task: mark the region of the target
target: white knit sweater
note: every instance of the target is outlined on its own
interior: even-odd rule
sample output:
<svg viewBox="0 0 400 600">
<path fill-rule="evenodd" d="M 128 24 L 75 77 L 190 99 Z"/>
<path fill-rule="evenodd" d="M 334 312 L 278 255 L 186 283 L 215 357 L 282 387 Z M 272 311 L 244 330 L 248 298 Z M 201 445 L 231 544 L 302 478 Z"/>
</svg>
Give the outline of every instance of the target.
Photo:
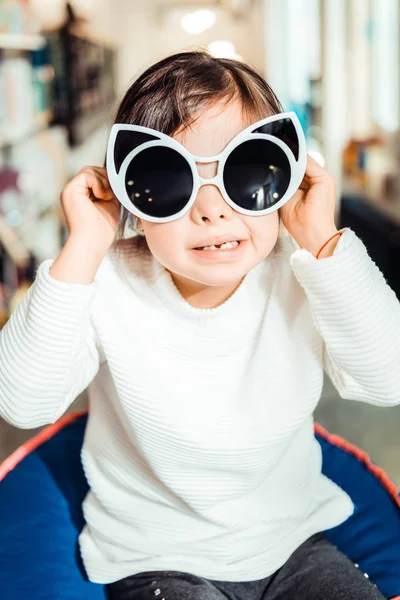
<svg viewBox="0 0 400 600">
<path fill-rule="evenodd" d="M 321 451 L 313 433 L 313 412 L 320 398 L 325 368 L 341 397 L 386 406 L 400 403 L 400 304 L 354 231 L 346 228 L 332 257 L 317 260 L 290 237 L 282 235 L 270 256 L 250 271 L 234 294 L 216 309 L 195 309 L 182 298 L 169 274 L 136 236 L 120 245 L 130 267 L 117 275 L 114 252 L 108 252 L 91 285 L 59 282 L 49 275 L 50 259 L 40 264 L 35 281 L 0 335 L 0 415 L 10 422 L 27 429 L 55 421 L 82 390 L 89 386 L 90 412 L 82 454 L 83 464 L 91 489 L 84 502 L 85 527 L 79 538 L 82 555 L 90 580 L 104 584 L 138 572 L 169 569 L 189 572 L 212 579 L 242 581 L 264 578 L 279 568 L 302 542 L 314 533 L 340 524 L 353 512 L 353 504 L 345 492 L 321 474 Z"/>
</svg>

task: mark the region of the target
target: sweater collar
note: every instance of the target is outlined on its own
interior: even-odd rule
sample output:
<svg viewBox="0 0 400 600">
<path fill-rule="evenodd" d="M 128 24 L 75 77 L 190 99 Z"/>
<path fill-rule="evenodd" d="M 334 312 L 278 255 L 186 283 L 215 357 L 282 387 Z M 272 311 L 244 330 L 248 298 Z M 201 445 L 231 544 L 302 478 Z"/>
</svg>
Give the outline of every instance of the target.
<svg viewBox="0 0 400 600">
<path fill-rule="evenodd" d="M 238 325 L 252 319 L 265 304 L 265 287 L 266 281 L 262 280 L 267 277 L 267 261 L 260 262 L 246 274 L 234 292 L 219 306 L 212 308 L 201 308 L 193 307 L 180 293 L 169 271 L 152 256 L 151 265 L 151 277 L 153 290 L 162 301 L 163 305 L 181 319 L 192 322 L 203 323 L 235 319 Z"/>
<path fill-rule="evenodd" d="M 191 323 L 205 326 L 209 323 L 214 324 L 225 324 L 231 327 L 233 322 L 235 330 L 248 327 L 253 323 L 258 321 L 273 284 L 273 275 L 275 251 L 268 257 L 256 265 L 246 274 L 237 288 L 222 304 L 213 308 L 197 308 L 188 303 L 177 288 L 170 273 L 154 256 L 141 238 L 137 236 L 132 239 L 126 239 L 121 242 L 120 249 L 125 258 L 125 273 L 128 282 L 136 286 L 145 284 L 150 302 L 152 297 L 157 298 L 163 310 L 168 311 L 187 324 Z"/>
</svg>

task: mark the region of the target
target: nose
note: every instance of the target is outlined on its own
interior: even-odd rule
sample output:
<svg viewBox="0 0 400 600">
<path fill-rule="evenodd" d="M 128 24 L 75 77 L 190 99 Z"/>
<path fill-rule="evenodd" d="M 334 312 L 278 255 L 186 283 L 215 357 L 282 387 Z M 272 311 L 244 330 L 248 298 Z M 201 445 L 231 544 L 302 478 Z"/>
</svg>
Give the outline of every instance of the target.
<svg viewBox="0 0 400 600">
<path fill-rule="evenodd" d="M 198 224 L 207 222 L 214 225 L 218 223 L 221 218 L 227 221 L 231 220 L 235 210 L 225 201 L 217 187 L 213 185 L 203 185 L 199 190 L 195 201 L 192 207 L 191 212 L 192 219 Z"/>
<path fill-rule="evenodd" d="M 217 168 L 218 164 L 216 163 L 208 163 L 198 164 L 198 172 L 200 176 L 204 181 L 198 192 L 196 199 L 192 207 L 191 214 L 193 220 L 200 224 L 204 222 L 208 222 L 215 225 L 220 219 L 230 220 L 234 212 L 231 206 L 225 200 L 221 194 L 220 190 L 213 183 L 207 184 L 206 182 L 208 179 L 213 180 L 217 173 Z"/>
</svg>

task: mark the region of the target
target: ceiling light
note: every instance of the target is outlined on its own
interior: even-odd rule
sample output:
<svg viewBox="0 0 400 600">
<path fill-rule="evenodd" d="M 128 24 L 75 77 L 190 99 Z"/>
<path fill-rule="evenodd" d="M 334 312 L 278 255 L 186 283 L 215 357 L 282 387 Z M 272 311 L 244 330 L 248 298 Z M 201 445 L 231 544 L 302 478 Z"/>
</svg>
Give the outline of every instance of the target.
<svg viewBox="0 0 400 600">
<path fill-rule="evenodd" d="M 208 50 L 210 54 L 216 57 L 221 58 L 230 58 L 240 60 L 243 58 L 237 53 L 235 48 L 233 44 L 226 40 L 216 40 L 218 41 L 211 42 L 208 46 Z"/>
<path fill-rule="evenodd" d="M 194 12 L 186 14 L 181 20 L 181 24 L 183 28 L 187 33 L 192 34 L 198 34 L 203 32 L 213 26 L 216 20 L 216 15 L 213 11 L 206 9 L 198 10 Z"/>
</svg>

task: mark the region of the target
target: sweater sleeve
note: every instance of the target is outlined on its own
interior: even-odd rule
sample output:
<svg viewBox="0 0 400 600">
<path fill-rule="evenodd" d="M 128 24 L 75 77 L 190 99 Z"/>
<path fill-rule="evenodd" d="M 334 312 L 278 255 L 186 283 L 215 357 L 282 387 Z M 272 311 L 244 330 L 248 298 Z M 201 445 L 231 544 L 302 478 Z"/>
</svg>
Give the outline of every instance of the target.
<svg viewBox="0 0 400 600">
<path fill-rule="evenodd" d="M 50 258 L 40 264 L 34 281 L 0 333 L 0 416 L 10 423 L 21 428 L 35 428 L 55 421 L 94 378 L 99 368 L 100 359 L 94 330 L 91 324 L 90 310 L 95 294 L 96 281 L 90 284 L 79 284 L 58 281 L 49 274 L 50 267 L 54 261 Z"/>
<path fill-rule="evenodd" d="M 323 367 L 342 398 L 361 401 L 382 406 L 400 405 L 400 304 L 393 290 L 389 287 L 382 273 L 370 257 L 361 239 L 349 228 L 345 227 L 332 256 L 317 260 L 308 250 L 299 248 L 290 255 L 290 263 L 296 277 L 308 297 L 315 325 L 323 340 Z"/>
</svg>

